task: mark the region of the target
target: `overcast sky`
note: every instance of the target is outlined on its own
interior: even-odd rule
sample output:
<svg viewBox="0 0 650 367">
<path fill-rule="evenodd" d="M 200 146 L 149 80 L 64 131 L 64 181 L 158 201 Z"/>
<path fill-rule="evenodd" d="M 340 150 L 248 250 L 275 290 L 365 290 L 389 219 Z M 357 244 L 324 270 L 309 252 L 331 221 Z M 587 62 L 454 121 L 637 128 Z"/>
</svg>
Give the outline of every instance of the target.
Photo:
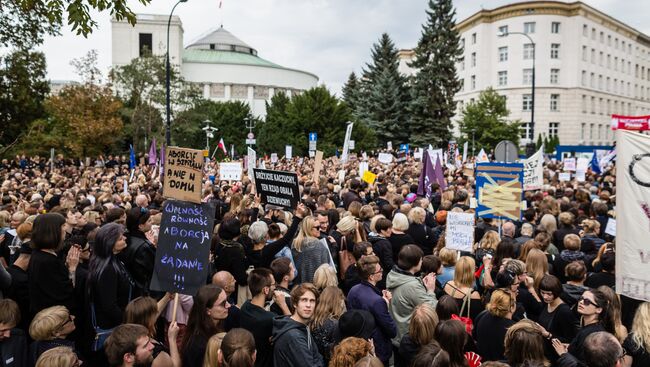
<svg viewBox="0 0 650 367">
<path fill-rule="evenodd" d="M 222 0 L 222 8 L 218 9 L 220 0 L 190 0 L 177 6 L 175 14 L 180 16 L 185 34 L 184 46 L 223 23 L 223 27 L 257 50 L 260 57 L 278 64 L 311 72 L 319 76 L 319 84 L 324 84 L 333 92 L 339 92 L 350 72 L 359 72 L 362 66 L 370 60 L 370 48 L 383 32 L 387 32 L 399 48 L 414 48 L 419 38 L 422 24 L 426 18 L 427 0 Z M 67 26 L 59 37 L 48 37 L 41 49 L 46 53 L 48 67 L 48 77 L 53 80 L 78 80 L 74 70 L 70 65 L 70 60 L 83 56 L 91 49 L 98 49 L 100 66 L 105 76 L 111 62 L 111 26 L 109 13 L 92 13 L 99 26 L 87 39 L 73 34 Z M 649 35 L 650 25 L 647 21 L 650 4 L 649 0 L 585 0 L 587 4 Z M 482 6 L 493 8 L 515 1 L 496 0 L 486 1 L 456 0 L 457 21 L 462 20 L 480 10 Z M 168 14 L 177 0 L 153 0 L 147 7 L 133 0 L 128 0 L 131 8 L 135 13 Z"/>
</svg>

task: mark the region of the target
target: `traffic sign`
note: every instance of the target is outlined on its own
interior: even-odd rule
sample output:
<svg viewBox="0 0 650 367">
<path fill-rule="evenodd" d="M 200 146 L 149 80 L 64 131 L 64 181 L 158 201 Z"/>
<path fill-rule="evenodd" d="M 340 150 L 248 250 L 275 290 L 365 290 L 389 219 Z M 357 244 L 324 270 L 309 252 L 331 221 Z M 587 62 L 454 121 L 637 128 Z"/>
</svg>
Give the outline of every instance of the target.
<svg viewBox="0 0 650 367">
<path fill-rule="evenodd" d="M 309 141 L 312 142 L 316 142 L 317 140 L 317 134 L 316 132 L 313 132 L 309 133 Z"/>
<path fill-rule="evenodd" d="M 254 139 L 255 135 L 254 137 L 254 133 L 250 132 L 247 134 L 247 138 L 250 139 Z"/>
<path fill-rule="evenodd" d="M 246 139 L 246 144 L 249 145 L 255 145 L 256 143 L 256 139 L 252 139 L 248 138 L 250 139 Z"/>
</svg>

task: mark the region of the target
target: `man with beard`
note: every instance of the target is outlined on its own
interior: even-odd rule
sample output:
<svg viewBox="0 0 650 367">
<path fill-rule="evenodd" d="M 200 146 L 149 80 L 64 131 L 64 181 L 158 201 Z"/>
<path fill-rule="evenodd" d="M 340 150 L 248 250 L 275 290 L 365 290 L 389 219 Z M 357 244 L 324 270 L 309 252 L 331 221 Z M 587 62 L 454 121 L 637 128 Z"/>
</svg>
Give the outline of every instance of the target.
<svg viewBox="0 0 650 367">
<path fill-rule="evenodd" d="M 240 326 L 253 334 L 257 350 L 257 355 L 255 363 L 255 367 L 269 366 L 273 366 L 273 347 L 270 341 L 273 329 L 273 318 L 277 315 L 265 309 L 266 302 L 273 299 L 278 306 L 282 309 L 285 315 L 290 314 L 283 293 L 275 291 L 276 283 L 271 271 L 265 268 L 258 268 L 251 271 L 248 277 L 248 285 L 253 299 L 247 301 L 242 305 L 240 315 Z"/>
<path fill-rule="evenodd" d="M 122 324 L 115 328 L 105 343 L 105 352 L 110 366 L 115 367 L 127 367 L 145 365 L 150 365 L 153 361 L 153 351 L 154 347 L 149 336 L 149 331 L 143 325 L 129 324 Z"/>
<path fill-rule="evenodd" d="M 315 286 L 310 283 L 303 283 L 294 288 L 291 293 L 291 297 L 295 310 L 292 316 L 282 316 L 276 317 L 273 321 L 273 341 L 274 345 L 273 358 L 273 362 L 275 366 L 301 366 L 320 367 L 324 366 L 324 362 L 308 326 L 309 322 L 313 316 L 319 294 Z"/>
</svg>

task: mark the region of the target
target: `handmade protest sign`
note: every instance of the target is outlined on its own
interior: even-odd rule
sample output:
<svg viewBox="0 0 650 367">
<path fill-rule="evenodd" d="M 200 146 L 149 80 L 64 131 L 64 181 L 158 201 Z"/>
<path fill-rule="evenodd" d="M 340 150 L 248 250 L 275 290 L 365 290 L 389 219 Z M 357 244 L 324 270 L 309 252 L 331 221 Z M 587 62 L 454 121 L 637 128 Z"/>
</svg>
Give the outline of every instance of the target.
<svg viewBox="0 0 650 367">
<path fill-rule="evenodd" d="M 369 166 L 368 163 L 369 162 L 365 162 L 361 161 L 363 162 L 359 162 L 359 167 L 358 165 L 359 172 L 359 176 L 363 178 L 364 172 L 368 171 Z"/>
<path fill-rule="evenodd" d="M 447 214 L 446 224 L 445 247 L 456 250 L 471 252 L 474 241 L 474 220 L 475 222 L 474 214 L 470 213 L 458 213 L 449 211 Z"/>
<path fill-rule="evenodd" d="M 523 162 L 524 168 L 524 191 L 532 190 L 536 190 L 541 189 L 543 182 L 543 152 L 541 147 L 538 151 Z"/>
<path fill-rule="evenodd" d="M 574 158 L 566 158 L 563 160 L 564 164 L 564 170 L 567 171 L 575 171 L 576 169 L 576 159 Z"/>
<path fill-rule="evenodd" d="M 366 170 L 363 175 L 361 179 L 369 184 L 373 184 L 375 182 L 376 178 L 376 174 L 375 174 L 368 170 Z"/>
<path fill-rule="evenodd" d="M 559 181 L 570 181 L 571 179 L 571 173 L 569 172 L 559 172 L 558 177 Z"/>
<path fill-rule="evenodd" d="M 314 170 L 312 180 L 316 183 L 320 182 L 319 181 L 320 172 L 322 168 L 322 164 L 323 152 L 321 151 L 316 151 L 315 158 Z"/>
<path fill-rule="evenodd" d="M 162 215 L 154 269 L 151 282 L 151 289 L 157 291 L 195 295 L 199 288 L 206 283 L 210 266 L 209 261 L 209 255 L 215 215 L 215 206 L 211 203 L 197 204 L 175 200 L 168 200 L 163 203 L 162 210 Z"/>
<path fill-rule="evenodd" d="M 249 179 L 254 180 L 253 175 L 253 168 L 256 168 L 256 163 L 257 159 L 256 158 L 256 151 L 249 147 L 248 148 L 247 153 L 247 158 L 248 162 L 247 167 L 247 172 Z"/>
<path fill-rule="evenodd" d="M 285 158 L 288 159 L 292 159 L 292 146 L 290 145 L 286 145 L 285 148 Z"/>
<path fill-rule="evenodd" d="M 219 170 L 220 180 L 229 181 L 229 180 L 236 181 L 240 181 L 242 173 L 242 167 L 240 162 L 223 162 L 219 164 Z"/>
<path fill-rule="evenodd" d="M 506 218 L 512 220 L 520 220 L 521 216 L 521 204 L 523 189 L 523 164 L 519 163 L 478 163 L 476 171 L 476 189 L 478 193 L 477 198 L 478 202 L 477 213 L 478 217 L 495 218 Z"/>
<path fill-rule="evenodd" d="M 391 163 L 393 159 L 393 155 L 389 153 L 379 153 L 378 157 L 378 161 L 384 164 L 389 164 Z"/>
<path fill-rule="evenodd" d="M 163 187 L 163 196 L 176 199 L 197 203 L 201 203 L 202 177 L 204 161 L 202 151 L 198 150 L 176 147 L 167 147 L 166 152 L 165 163 L 164 167 L 165 175 Z"/>
<path fill-rule="evenodd" d="M 288 209 L 295 209 L 300 199 L 297 174 L 292 172 L 278 171 L 259 169 L 254 169 L 255 184 L 257 192 L 261 194 L 262 201 L 268 204 L 281 206 Z"/>
</svg>

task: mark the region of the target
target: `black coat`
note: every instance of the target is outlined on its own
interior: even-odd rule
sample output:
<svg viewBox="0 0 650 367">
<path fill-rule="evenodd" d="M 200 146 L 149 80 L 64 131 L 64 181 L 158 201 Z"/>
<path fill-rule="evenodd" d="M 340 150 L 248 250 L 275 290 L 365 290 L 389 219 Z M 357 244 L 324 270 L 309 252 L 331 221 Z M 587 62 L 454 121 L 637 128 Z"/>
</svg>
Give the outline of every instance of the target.
<svg viewBox="0 0 650 367">
<path fill-rule="evenodd" d="M 74 301 L 74 288 L 72 282 L 69 277 L 69 272 L 65 265 L 64 260 L 51 253 L 39 250 L 34 250 L 31 256 L 28 271 L 30 310 L 32 316 L 43 309 L 57 305 L 62 305 L 68 308 L 73 315 L 76 312 L 77 306 Z"/>
<path fill-rule="evenodd" d="M 153 273 L 156 253 L 156 249 L 144 236 L 142 232 L 127 234 L 127 247 L 118 255 L 119 259 L 123 262 L 133 279 L 137 287 L 144 294 L 148 294 L 149 290 L 150 281 Z"/>
<path fill-rule="evenodd" d="M 411 223 L 407 232 L 413 239 L 415 244 L 419 246 L 423 251 L 425 255 L 429 255 L 433 253 L 433 249 L 434 249 L 436 245 L 435 240 L 436 237 L 432 229 L 424 224 L 419 224 Z"/>
<path fill-rule="evenodd" d="M 133 286 L 129 275 L 123 264 L 117 259 L 113 259 L 99 275 L 96 282 L 88 281 L 89 291 L 89 301 L 94 306 L 97 325 L 103 329 L 109 329 L 118 326 L 123 322 L 124 312 L 127 305 L 131 299 L 133 291 Z"/>
</svg>

